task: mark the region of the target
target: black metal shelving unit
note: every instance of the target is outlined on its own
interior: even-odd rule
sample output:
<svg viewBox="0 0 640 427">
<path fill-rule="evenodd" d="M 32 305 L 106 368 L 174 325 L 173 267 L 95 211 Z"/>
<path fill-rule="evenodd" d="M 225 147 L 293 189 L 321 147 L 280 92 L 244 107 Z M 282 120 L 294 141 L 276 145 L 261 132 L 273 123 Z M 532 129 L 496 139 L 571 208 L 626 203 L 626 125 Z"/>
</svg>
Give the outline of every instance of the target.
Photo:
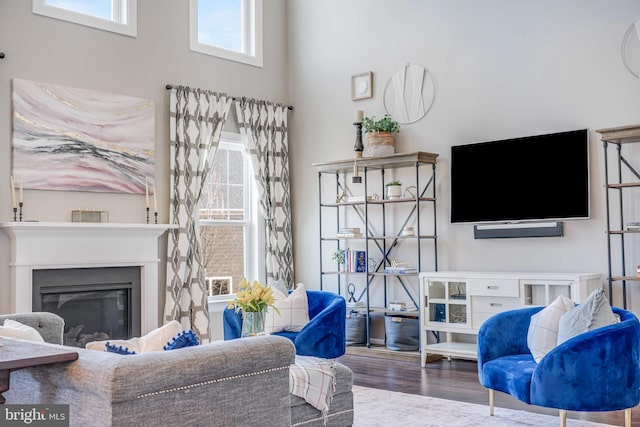
<svg viewBox="0 0 640 427">
<path fill-rule="evenodd" d="M 419 316 L 419 302 L 408 287 L 411 280 L 418 282 L 418 271 L 438 271 L 437 244 L 436 199 L 436 154 L 424 152 L 413 152 L 374 157 L 357 158 L 357 169 L 362 178 L 361 183 L 351 183 L 350 178 L 354 176 L 354 159 L 314 164 L 318 174 L 320 288 L 325 289 L 325 277 L 337 276 L 337 293 L 342 294 L 344 281 L 349 277 L 364 276 L 366 283 L 355 300 L 365 302 L 363 309 L 367 316 L 366 346 L 371 347 L 371 335 L 369 318 L 372 312 L 387 311 L 387 291 L 390 286 L 399 286 L 414 305 L 415 315 Z M 365 273 L 339 272 L 339 266 L 334 270 L 323 269 L 326 258 L 333 250 L 347 248 L 352 241 L 357 241 L 363 246 L 368 258 L 379 257 L 374 266 L 367 264 Z M 385 173 L 401 168 L 413 168 L 415 172 L 410 186 L 415 187 L 414 194 L 394 199 L 388 199 L 385 194 L 385 185 L 391 180 Z M 391 274 L 384 273 L 385 267 L 390 266 L 393 254 L 407 242 L 415 242 L 412 247 L 417 273 Z M 362 238 L 340 238 L 336 236 L 338 229 L 342 227 L 341 216 L 347 216 L 346 210 L 356 218 L 362 228 Z M 370 295 L 372 288 L 379 285 L 383 287 L 384 303 L 379 308 L 371 304 Z M 388 224 L 388 214 L 402 210 L 404 220 L 394 221 L 393 225 Z M 328 181 L 335 190 L 336 200 L 331 200 L 323 186 L 323 181 Z M 357 201 L 350 201 L 354 186 L 363 186 L 363 193 Z M 403 235 L 403 231 L 408 224 L 414 225 L 415 233 L 410 236 Z M 429 260 L 425 259 L 423 245 L 433 244 Z M 372 196 L 379 191 L 378 199 Z M 346 200 L 339 196 L 345 194 Z"/>
<path fill-rule="evenodd" d="M 615 283 L 620 283 L 622 287 L 623 308 L 627 309 L 627 282 L 640 282 L 640 276 L 632 275 L 627 272 L 626 245 L 626 237 L 631 238 L 640 232 L 640 230 L 628 229 L 625 225 L 625 216 L 623 196 L 623 191 L 629 189 L 640 188 L 640 174 L 623 154 L 623 145 L 640 142 L 640 125 L 627 126 L 595 130 L 601 135 L 604 153 L 605 199 L 606 208 L 608 271 L 608 291 L 613 304 L 613 287 Z M 615 147 L 615 171 L 610 171 L 609 166 L 608 150 L 610 146 Z M 625 182 L 624 170 L 636 180 Z M 617 199 L 617 212 L 612 212 L 612 203 L 616 203 L 613 193 Z M 614 251 L 618 251 L 619 263 L 613 260 Z M 611 172 L 615 172 L 615 179 L 611 183 L 609 179 Z M 640 221 L 640 218 L 635 218 L 634 222 Z"/>
</svg>

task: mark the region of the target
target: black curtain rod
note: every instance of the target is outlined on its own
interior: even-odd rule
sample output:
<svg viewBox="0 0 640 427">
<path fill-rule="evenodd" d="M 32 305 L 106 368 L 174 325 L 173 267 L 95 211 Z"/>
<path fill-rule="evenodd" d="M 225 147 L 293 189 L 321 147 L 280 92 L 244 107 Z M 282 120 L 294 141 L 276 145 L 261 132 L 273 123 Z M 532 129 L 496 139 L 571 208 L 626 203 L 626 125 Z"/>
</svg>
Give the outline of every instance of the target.
<svg viewBox="0 0 640 427">
<path fill-rule="evenodd" d="M 167 90 L 170 90 L 174 87 L 170 84 L 167 84 L 166 87 Z M 288 106 L 286 107 L 290 110 L 292 110 L 294 109 L 293 106 Z M 235 101 L 239 99 L 240 98 L 234 97 L 231 98 Z"/>
</svg>

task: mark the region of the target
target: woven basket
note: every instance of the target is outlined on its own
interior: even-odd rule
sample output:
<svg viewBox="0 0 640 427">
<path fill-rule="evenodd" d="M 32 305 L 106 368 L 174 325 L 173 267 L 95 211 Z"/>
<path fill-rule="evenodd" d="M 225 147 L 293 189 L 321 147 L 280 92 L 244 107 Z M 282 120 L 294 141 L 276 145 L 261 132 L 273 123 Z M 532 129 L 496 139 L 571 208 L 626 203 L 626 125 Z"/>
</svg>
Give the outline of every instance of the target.
<svg viewBox="0 0 640 427">
<path fill-rule="evenodd" d="M 366 139 L 366 144 L 363 153 L 363 157 L 369 157 L 387 155 L 395 153 L 395 142 L 394 135 L 389 132 L 368 132 Z"/>
<path fill-rule="evenodd" d="M 410 316 L 396 316 L 387 314 L 385 317 L 385 344 L 388 349 L 398 351 L 415 351 L 419 349 L 419 342 L 420 338 L 419 329 L 419 318 Z"/>
<path fill-rule="evenodd" d="M 367 318 L 365 314 L 361 313 L 353 312 L 348 312 L 346 320 L 346 346 L 352 345 L 365 344 L 366 342 L 366 324 Z"/>
</svg>

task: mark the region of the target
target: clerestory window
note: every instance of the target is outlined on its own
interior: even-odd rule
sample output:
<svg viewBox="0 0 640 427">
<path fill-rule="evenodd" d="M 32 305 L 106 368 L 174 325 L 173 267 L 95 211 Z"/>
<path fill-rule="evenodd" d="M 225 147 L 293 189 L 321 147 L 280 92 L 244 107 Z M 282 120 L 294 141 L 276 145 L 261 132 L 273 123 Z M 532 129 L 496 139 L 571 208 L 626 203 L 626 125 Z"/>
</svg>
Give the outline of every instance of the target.
<svg viewBox="0 0 640 427">
<path fill-rule="evenodd" d="M 137 36 L 137 0 L 33 0 L 32 7 L 33 13 L 78 24 L 135 37 Z"/>
<path fill-rule="evenodd" d="M 262 0 L 190 0 L 190 49 L 197 52 L 252 65 L 262 67 L 262 27 Z"/>
</svg>

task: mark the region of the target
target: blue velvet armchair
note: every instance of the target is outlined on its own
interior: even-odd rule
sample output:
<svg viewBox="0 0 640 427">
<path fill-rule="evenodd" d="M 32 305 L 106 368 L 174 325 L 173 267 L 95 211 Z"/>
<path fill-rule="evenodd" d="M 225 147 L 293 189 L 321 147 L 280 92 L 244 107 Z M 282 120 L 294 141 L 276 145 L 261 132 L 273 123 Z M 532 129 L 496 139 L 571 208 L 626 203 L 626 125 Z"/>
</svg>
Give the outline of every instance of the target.
<svg viewBox="0 0 640 427">
<path fill-rule="evenodd" d="M 478 334 L 478 371 L 480 383 L 489 390 L 490 412 L 493 416 L 494 390 L 506 393 L 528 404 L 560 409 L 560 425 L 566 425 L 566 411 L 602 411 L 625 410 L 625 426 L 631 426 L 631 408 L 640 403 L 640 325 L 636 316 L 631 312 L 613 307 L 614 313 L 620 314 L 621 322 L 596 329 L 573 337 L 554 348 L 536 364 L 527 345 L 527 334 L 531 316 L 545 307 L 532 307 L 503 312 L 493 316 L 483 323 Z"/>
<path fill-rule="evenodd" d="M 294 344 L 298 355 L 313 356 L 330 359 L 339 357 L 345 354 L 346 348 L 346 303 L 343 297 L 331 292 L 311 290 L 306 290 L 307 295 L 310 321 L 300 332 L 280 332 L 272 334 L 282 336 L 291 340 Z M 242 313 L 236 313 L 234 309 L 226 308 L 223 314 L 224 334 L 224 340 L 240 338 L 242 325 Z"/>
</svg>

